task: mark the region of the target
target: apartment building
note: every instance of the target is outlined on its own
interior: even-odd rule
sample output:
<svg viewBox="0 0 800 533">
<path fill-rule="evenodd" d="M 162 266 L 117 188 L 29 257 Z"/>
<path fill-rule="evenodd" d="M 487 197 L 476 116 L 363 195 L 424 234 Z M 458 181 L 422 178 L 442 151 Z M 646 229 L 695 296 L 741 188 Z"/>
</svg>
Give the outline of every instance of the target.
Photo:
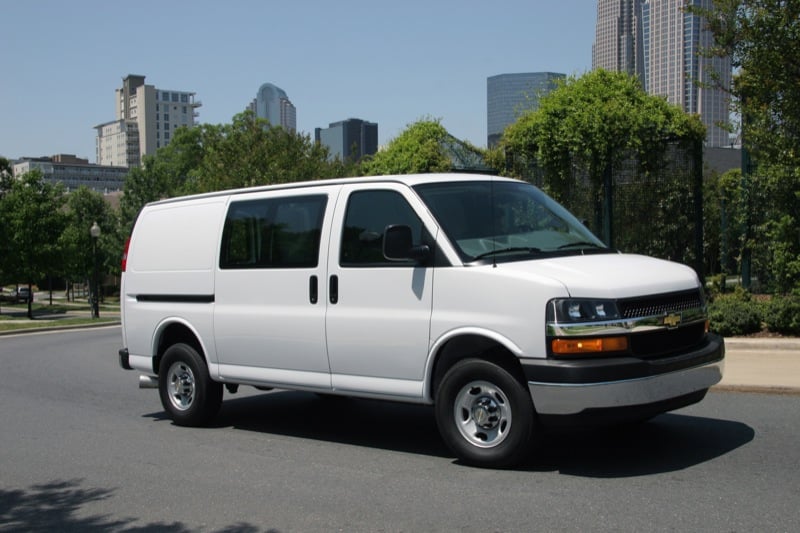
<svg viewBox="0 0 800 533">
<path fill-rule="evenodd" d="M 123 79 L 122 87 L 115 90 L 116 120 L 96 125 L 96 160 L 98 165 L 132 167 L 140 166 L 142 160 L 145 155 L 154 155 L 159 148 L 168 145 L 178 127 L 193 127 L 199 115 L 197 109 L 202 105 L 193 92 L 161 89 L 145 84 L 145 76 L 130 74 Z"/>
</svg>

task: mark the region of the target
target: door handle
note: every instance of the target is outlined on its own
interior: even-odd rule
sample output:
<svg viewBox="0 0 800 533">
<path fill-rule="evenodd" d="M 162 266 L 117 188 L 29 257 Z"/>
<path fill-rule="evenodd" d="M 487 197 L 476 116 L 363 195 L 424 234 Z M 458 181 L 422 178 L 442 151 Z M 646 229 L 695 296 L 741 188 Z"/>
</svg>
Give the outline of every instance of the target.
<svg viewBox="0 0 800 533">
<path fill-rule="evenodd" d="M 318 301 L 318 279 L 316 275 L 312 275 L 309 280 L 309 299 L 311 304 L 316 304 Z"/>
<path fill-rule="evenodd" d="M 331 304 L 336 304 L 338 301 L 338 275 L 331 275 L 329 282 L 329 298 Z"/>
</svg>

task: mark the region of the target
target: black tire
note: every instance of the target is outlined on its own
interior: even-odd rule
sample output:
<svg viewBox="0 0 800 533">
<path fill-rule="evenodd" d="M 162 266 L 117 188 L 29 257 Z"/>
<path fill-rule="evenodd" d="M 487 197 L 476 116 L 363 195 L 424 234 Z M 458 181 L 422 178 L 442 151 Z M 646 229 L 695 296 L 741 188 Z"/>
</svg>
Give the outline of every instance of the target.
<svg viewBox="0 0 800 533">
<path fill-rule="evenodd" d="M 169 347 L 162 358 L 159 370 L 159 393 L 163 407 L 175 424 L 183 426 L 200 426 L 208 424 L 217 414 L 221 405 L 223 390 L 223 385 L 210 379 L 208 369 L 205 361 L 191 345 L 178 343 Z"/>
<path fill-rule="evenodd" d="M 507 467 L 519 463 L 530 451 L 537 424 L 534 407 L 527 388 L 511 374 L 500 366 L 485 360 L 475 359 L 465 359 L 457 363 L 447 371 L 436 392 L 435 401 L 436 420 L 441 436 L 449 448 L 465 463 L 485 467 Z"/>
</svg>

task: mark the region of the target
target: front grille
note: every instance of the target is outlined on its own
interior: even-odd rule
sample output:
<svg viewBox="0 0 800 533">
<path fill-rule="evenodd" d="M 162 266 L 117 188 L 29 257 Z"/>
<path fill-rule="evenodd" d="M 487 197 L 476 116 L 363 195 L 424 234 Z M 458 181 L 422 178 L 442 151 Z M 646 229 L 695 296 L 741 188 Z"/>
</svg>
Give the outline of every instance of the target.
<svg viewBox="0 0 800 533">
<path fill-rule="evenodd" d="M 630 335 L 630 349 L 633 354 L 644 359 L 650 359 L 681 352 L 701 343 L 705 335 L 705 324 L 700 322 L 669 330 L 658 330 L 634 334 Z"/>
<path fill-rule="evenodd" d="M 622 318 L 629 319 L 665 315 L 703 307 L 703 299 L 699 290 L 692 290 L 644 297 L 619 300 L 617 305 Z"/>
</svg>

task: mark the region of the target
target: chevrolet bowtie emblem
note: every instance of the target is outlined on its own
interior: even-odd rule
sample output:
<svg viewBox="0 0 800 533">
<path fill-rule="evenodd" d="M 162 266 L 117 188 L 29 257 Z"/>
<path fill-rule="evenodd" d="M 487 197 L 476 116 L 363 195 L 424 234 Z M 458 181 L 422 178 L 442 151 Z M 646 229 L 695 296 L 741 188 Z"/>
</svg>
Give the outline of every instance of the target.
<svg viewBox="0 0 800 533">
<path fill-rule="evenodd" d="M 663 322 L 664 325 L 670 328 L 675 328 L 680 324 L 682 320 L 682 315 L 674 313 L 668 315 L 664 317 Z"/>
</svg>

